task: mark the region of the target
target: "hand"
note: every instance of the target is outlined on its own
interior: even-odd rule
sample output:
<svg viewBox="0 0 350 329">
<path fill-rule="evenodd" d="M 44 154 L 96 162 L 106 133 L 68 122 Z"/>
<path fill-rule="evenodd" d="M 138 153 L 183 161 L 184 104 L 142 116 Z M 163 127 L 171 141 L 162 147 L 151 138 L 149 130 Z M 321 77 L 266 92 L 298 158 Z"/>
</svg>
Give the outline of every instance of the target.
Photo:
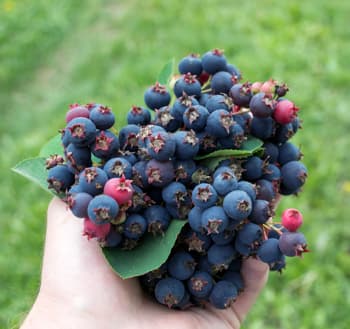
<svg viewBox="0 0 350 329">
<path fill-rule="evenodd" d="M 75 218 L 60 199 L 54 198 L 48 207 L 48 214 L 46 239 L 43 263 L 41 287 L 37 298 L 21 329 L 64 328 L 102 329 L 117 328 L 131 329 L 136 328 L 168 329 L 179 328 L 186 329 L 213 328 L 218 329 L 239 328 L 243 320 L 252 306 L 266 282 L 268 273 L 268 265 L 254 259 L 245 260 L 243 264 L 242 273 L 245 284 L 245 289 L 231 307 L 225 310 L 219 310 L 209 306 L 205 309 L 194 307 L 184 311 L 170 310 L 163 306 L 156 303 L 143 294 L 137 279 L 123 280 L 117 276 L 105 259 L 97 242 L 93 240 L 88 241 L 81 233 L 83 225 L 81 219 Z"/>
</svg>

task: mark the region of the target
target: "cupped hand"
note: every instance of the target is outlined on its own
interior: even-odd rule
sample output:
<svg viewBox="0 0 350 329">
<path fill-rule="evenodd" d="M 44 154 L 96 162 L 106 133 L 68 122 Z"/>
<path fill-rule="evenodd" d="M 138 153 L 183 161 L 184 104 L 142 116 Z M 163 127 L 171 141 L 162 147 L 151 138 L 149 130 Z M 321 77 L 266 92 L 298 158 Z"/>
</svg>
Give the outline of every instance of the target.
<svg viewBox="0 0 350 329">
<path fill-rule="evenodd" d="M 54 198 L 48 207 L 46 238 L 40 290 L 36 300 L 30 312 L 22 325 L 21 329 L 59 328 L 96 329 L 122 328 L 167 329 L 179 328 L 186 329 L 199 329 L 211 328 L 220 329 L 239 328 L 242 322 L 253 305 L 266 282 L 268 273 L 268 266 L 258 260 L 250 258 L 243 262 L 242 272 L 245 288 L 231 307 L 225 310 L 218 310 L 209 305 L 205 308 L 193 307 L 184 311 L 171 310 L 157 303 L 144 294 L 137 279 L 131 279 L 123 280 L 117 276 L 104 257 L 100 247 L 96 241 L 92 240 L 88 241 L 82 234 L 82 219 L 76 218 L 59 198 Z"/>
</svg>

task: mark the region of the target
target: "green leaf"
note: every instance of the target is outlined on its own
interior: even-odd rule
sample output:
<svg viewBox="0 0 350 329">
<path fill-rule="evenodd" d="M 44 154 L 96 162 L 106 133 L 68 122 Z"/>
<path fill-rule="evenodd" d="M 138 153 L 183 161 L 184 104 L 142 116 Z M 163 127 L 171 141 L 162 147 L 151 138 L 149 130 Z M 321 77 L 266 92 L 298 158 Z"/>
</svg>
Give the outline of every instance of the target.
<svg viewBox="0 0 350 329">
<path fill-rule="evenodd" d="M 250 156 L 255 153 L 260 151 L 263 144 L 261 140 L 251 136 L 249 136 L 247 140 L 243 143 L 240 149 L 230 149 L 218 150 L 203 156 L 199 156 L 194 159 L 199 160 L 201 165 L 205 166 L 212 170 L 216 170 L 215 169 L 221 161 L 230 158 L 244 158 Z"/>
<path fill-rule="evenodd" d="M 195 160 L 202 160 L 210 158 L 227 157 L 225 158 L 232 157 L 239 157 L 237 158 L 246 157 L 252 155 L 252 154 L 260 149 L 263 144 L 261 140 L 251 136 L 249 136 L 247 140 L 243 142 L 241 148 L 239 149 L 226 149 L 218 150 L 202 156 L 199 156 L 195 157 Z"/>
<path fill-rule="evenodd" d="M 130 278 L 142 275 L 148 272 L 158 268 L 166 261 L 175 243 L 176 239 L 182 228 L 186 223 L 188 221 L 180 220 L 172 220 L 163 237 L 159 236 L 155 237 L 149 234 L 144 239 L 141 246 L 129 251 L 125 251 L 118 248 L 103 248 L 104 255 L 114 270 L 124 279 Z"/>
<path fill-rule="evenodd" d="M 159 74 L 158 78 L 158 82 L 163 85 L 167 85 L 173 73 L 174 67 L 174 59 L 173 59 L 166 64 L 164 66 Z"/>
<path fill-rule="evenodd" d="M 58 154 L 59 155 L 64 156 L 64 153 L 62 144 L 61 140 L 61 136 L 60 133 L 49 140 L 41 149 L 39 155 L 40 157 L 47 158 L 52 155 L 54 154 Z"/>
<path fill-rule="evenodd" d="M 47 172 L 45 166 L 45 158 L 41 157 L 37 157 L 35 158 L 30 158 L 22 161 L 12 168 L 13 171 L 25 177 L 36 184 L 42 188 L 47 192 L 54 194 L 54 192 L 48 189 L 47 176 Z"/>
</svg>

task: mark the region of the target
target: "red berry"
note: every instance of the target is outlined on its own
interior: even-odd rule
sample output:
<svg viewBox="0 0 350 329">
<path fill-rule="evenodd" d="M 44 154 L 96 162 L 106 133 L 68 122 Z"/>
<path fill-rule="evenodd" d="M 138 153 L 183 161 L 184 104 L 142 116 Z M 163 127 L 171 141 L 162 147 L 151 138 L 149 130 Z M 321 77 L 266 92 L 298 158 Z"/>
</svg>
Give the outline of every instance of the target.
<svg viewBox="0 0 350 329">
<path fill-rule="evenodd" d="M 97 238 L 98 241 L 104 241 L 106 237 L 110 231 L 111 227 L 111 223 L 102 224 L 98 225 L 92 222 L 89 218 L 85 218 L 84 221 L 84 225 L 83 236 L 87 236 L 88 239 Z"/>
<path fill-rule="evenodd" d="M 303 217 L 300 211 L 296 209 L 292 208 L 290 208 L 285 210 L 282 214 L 282 224 L 288 231 L 293 232 L 297 231 L 300 226 L 302 225 L 303 221 Z"/>
<path fill-rule="evenodd" d="M 117 178 L 112 178 L 107 181 L 104 187 L 104 194 L 105 194 L 111 197 L 116 200 L 119 205 L 121 205 L 129 202 L 132 198 L 133 193 L 134 191 L 132 185 L 132 180 L 128 180 L 124 176 Z"/>
<path fill-rule="evenodd" d="M 273 114 L 275 121 L 281 124 L 287 124 L 291 122 L 297 117 L 297 113 L 299 110 L 298 106 L 297 108 L 294 103 L 286 99 L 285 100 L 279 101 L 276 106 L 275 110 Z"/>
</svg>

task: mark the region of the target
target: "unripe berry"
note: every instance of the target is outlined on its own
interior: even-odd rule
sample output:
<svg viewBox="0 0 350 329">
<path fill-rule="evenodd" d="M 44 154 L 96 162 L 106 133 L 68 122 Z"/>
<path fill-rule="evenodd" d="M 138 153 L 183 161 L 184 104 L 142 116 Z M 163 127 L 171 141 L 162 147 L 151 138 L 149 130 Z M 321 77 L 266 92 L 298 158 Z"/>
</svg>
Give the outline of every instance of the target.
<svg viewBox="0 0 350 329">
<path fill-rule="evenodd" d="M 117 201 L 119 205 L 124 204 L 130 201 L 132 197 L 133 193 L 132 180 L 128 180 L 123 176 L 119 178 L 112 178 L 107 181 L 104 187 L 104 194 L 110 196 Z"/>
<path fill-rule="evenodd" d="M 279 101 L 276 106 L 275 111 L 273 114 L 275 121 L 281 124 L 286 124 L 291 122 L 296 118 L 298 110 L 300 109 L 294 105 L 296 104 L 286 99 L 285 100 Z"/>
<path fill-rule="evenodd" d="M 282 214 L 282 224 L 288 231 L 293 232 L 297 231 L 300 226 L 302 225 L 303 221 L 303 217 L 300 211 L 296 209 L 292 208 L 290 208 L 285 210 Z"/>
</svg>

